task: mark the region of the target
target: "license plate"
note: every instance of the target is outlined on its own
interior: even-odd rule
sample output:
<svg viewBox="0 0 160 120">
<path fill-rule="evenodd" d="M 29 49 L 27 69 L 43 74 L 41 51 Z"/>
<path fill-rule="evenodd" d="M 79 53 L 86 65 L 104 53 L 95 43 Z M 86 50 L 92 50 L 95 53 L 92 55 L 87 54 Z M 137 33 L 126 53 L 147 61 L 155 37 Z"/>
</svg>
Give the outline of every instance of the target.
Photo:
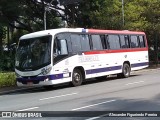
<svg viewBox="0 0 160 120">
<path fill-rule="evenodd" d="M 33 85 L 33 82 L 27 82 L 28 87 L 29 86 Z"/>
</svg>

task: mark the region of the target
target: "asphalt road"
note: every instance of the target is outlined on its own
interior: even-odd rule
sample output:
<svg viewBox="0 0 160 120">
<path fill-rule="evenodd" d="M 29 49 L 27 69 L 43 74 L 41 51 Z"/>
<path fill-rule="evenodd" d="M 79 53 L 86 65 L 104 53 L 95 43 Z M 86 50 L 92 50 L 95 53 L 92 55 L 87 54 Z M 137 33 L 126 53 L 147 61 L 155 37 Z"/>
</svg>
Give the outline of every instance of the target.
<svg viewBox="0 0 160 120">
<path fill-rule="evenodd" d="M 60 116 L 67 115 L 67 117 L 55 117 L 54 119 L 60 119 L 65 120 L 75 119 L 76 114 L 77 115 L 76 119 L 85 120 L 102 120 L 115 119 L 115 117 L 106 117 L 104 116 L 108 116 L 108 110 L 110 114 L 111 113 L 116 111 L 121 112 L 127 113 L 125 112 L 140 111 L 152 112 L 159 111 L 160 113 L 160 69 L 154 69 L 156 70 L 138 71 L 132 73 L 131 77 L 123 79 L 119 79 L 115 77 L 111 77 L 104 80 L 90 80 L 86 82 L 81 86 L 77 87 L 71 87 L 67 85 L 60 86 L 56 86 L 51 90 L 47 90 L 43 88 L 33 88 L 25 90 L 4 94 L 0 96 L 0 111 L 13 111 L 22 113 L 26 111 L 30 111 L 35 112 L 39 111 L 43 113 L 45 111 L 56 111 L 51 114 L 52 115 L 54 114 Z M 149 119 L 160 119 L 160 117 L 154 117 L 150 118 L 146 117 L 142 118 L 143 117 L 133 117 L 137 120 L 145 119 L 143 120 Z M 134 118 L 129 116 L 127 117 L 116 117 L 118 119 L 126 120 Z M 47 119 L 53 119 L 53 118 L 50 117 L 46 118 L 42 118 L 43 120 Z M 57 111 L 61 111 L 65 114 L 58 114 L 62 112 L 57 112 Z M 70 111 L 69 115 L 64 113 Z M 79 113 L 79 111 L 83 111 L 85 113 Z M 50 115 L 50 112 L 45 112 L 49 115 Z M 41 120 L 38 117 L 37 120 Z M 94 112 L 99 111 L 101 112 Z"/>
</svg>

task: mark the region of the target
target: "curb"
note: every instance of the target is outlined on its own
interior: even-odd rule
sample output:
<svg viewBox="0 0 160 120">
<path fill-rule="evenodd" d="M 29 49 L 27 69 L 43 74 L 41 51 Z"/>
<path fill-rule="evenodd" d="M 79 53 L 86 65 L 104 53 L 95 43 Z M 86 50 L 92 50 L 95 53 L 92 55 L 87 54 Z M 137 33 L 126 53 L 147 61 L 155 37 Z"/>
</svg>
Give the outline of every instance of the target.
<svg viewBox="0 0 160 120">
<path fill-rule="evenodd" d="M 6 87 L 8 88 L 4 88 L 0 89 L 0 95 L 11 93 L 20 91 L 25 90 L 27 90 L 32 88 L 34 87 L 29 87 L 25 88 L 27 87 L 24 88 L 12 87 Z"/>
<path fill-rule="evenodd" d="M 132 73 L 141 72 L 145 72 L 149 71 L 160 70 L 160 68 L 148 68 L 144 69 L 135 71 L 132 71 Z"/>
</svg>

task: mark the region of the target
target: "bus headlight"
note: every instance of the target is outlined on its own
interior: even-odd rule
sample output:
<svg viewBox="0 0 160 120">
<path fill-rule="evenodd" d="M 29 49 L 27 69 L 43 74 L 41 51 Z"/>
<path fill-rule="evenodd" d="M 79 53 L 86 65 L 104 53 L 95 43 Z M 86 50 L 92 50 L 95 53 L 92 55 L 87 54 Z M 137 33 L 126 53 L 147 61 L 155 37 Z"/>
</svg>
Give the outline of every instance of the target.
<svg viewBox="0 0 160 120">
<path fill-rule="evenodd" d="M 47 67 L 49 68 L 43 68 L 41 71 L 42 74 L 45 75 L 49 73 L 51 71 L 52 67 Z"/>
</svg>

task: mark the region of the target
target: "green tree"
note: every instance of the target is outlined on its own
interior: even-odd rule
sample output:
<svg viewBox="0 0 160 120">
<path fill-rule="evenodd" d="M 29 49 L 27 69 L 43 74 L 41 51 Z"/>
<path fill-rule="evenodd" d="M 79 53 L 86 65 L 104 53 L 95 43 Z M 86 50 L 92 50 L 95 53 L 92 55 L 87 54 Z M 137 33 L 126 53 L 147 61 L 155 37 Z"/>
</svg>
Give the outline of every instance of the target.
<svg viewBox="0 0 160 120">
<path fill-rule="evenodd" d="M 138 30 L 145 31 L 148 25 L 148 21 L 147 20 L 145 15 L 144 17 L 144 11 L 145 13 L 146 5 L 145 7 L 146 1 L 144 0 L 129 0 L 131 1 L 126 1 L 125 4 L 125 8 L 124 6 L 125 12 L 125 27 L 123 28 L 130 30 Z"/>
<path fill-rule="evenodd" d="M 149 36 L 148 36 L 151 41 L 150 41 L 152 45 L 154 42 L 156 34 L 155 36 L 156 33 L 158 37 L 160 34 L 160 9 L 159 9 L 160 7 L 159 0 L 147 0 L 149 1 L 145 0 L 147 1 L 145 5 L 146 5 L 145 11 L 144 12 L 144 16 L 145 16 L 148 23 L 146 29 L 146 31 Z"/>
<path fill-rule="evenodd" d="M 71 27 L 73 23 L 74 25 L 72 26 L 77 27 L 95 28 L 108 29 L 122 29 L 122 19 L 121 6 L 121 2 L 118 0 L 90 0 L 84 1 L 84 0 L 76 4 L 73 4 L 65 5 L 65 12 L 64 10 L 66 17 L 67 15 L 67 21 Z"/>
<path fill-rule="evenodd" d="M 0 15 L 2 19 L 0 21 L 1 23 L 3 19 L 3 23 L 4 22 L 10 26 L 17 29 L 21 29 L 26 31 L 31 32 L 44 29 L 44 22 L 43 24 L 44 18 L 44 12 L 48 5 L 47 1 L 45 0 L 38 1 L 36 0 L 12 0 L 8 1 L 4 0 L 1 0 L 0 3 L 0 9 L 1 13 Z M 55 2 L 54 1 L 51 5 L 51 7 L 54 9 L 49 9 L 49 11 L 47 11 L 47 24 L 48 28 L 57 28 L 59 24 L 59 21 L 58 16 L 59 18 L 58 10 L 56 9 L 60 8 L 56 6 L 59 4 L 55 4 Z"/>
<path fill-rule="evenodd" d="M 3 41 L 5 37 L 5 30 L 1 24 L 0 25 L 0 56 L 2 54 L 3 48 Z"/>
<path fill-rule="evenodd" d="M 155 47 L 154 48 L 154 52 L 151 52 L 150 55 L 151 56 L 150 59 L 151 60 L 155 61 L 157 65 L 158 63 L 158 59 L 160 59 L 158 56 L 158 55 L 160 51 L 160 36 L 159 38 L 160 34 L 160 9 L 159 9 L 160 7 L 159 0 L 148 0 L 148 1 L 146 0 L 146 6 L 147 6 L 145 10 L 144 15 L 146 18 L 148 22 L 148 25 L 146 29 L 146 32 L 148 36 L 149 42 L 149 46 Z"/>
<path fill-rule="evenodd" d="M 2 37 L 3 35 L 7 36 L 7 39 L 5 41 L 8 45 L 9 52 L 8 50 L 7 54 L 4 50 L 3 52 L 5 52 L 5 56 L 1 56 L 1 61 L 2 61 L 0 66 L 1 68 L 4 67 L 0 70 L 8 70 L 9 66 L 13 66 L 8 64 L 14 62 L 9 60 L 14 60 L 14 54 L 12 49 L 10 47 L 9 49 L 11 43 L 15 42 L 17 43 L 20 36 L 21 36 L 24 34 L 31 32 L 42 30 L 44 29 L 44 14 L 45 8 L 49 7 L 48 6 L 48 2 L 45 0 L 37 1 L 39 0 L 12 0 L 8 1 L 4 0 L 0 0 L 0 24 L 1 22 L 0 29 L 0 49 L 2 52 L 2 44 L 3 46 L 2 39 L 3 41 Z M 57 8 L 58 9 L 59 7 L 55 3 L 54 1 L 51 5 L 51 7 L 54 9 L 48 9 L 50 10 L 46 12 L 47 14 L 47 29 L 60 27 L 59 26 L 60 20 L 58 12 Z M 7 35 L 5 34 L 4 33 L 4 27 L 7 31 Z"/>
</svg>

